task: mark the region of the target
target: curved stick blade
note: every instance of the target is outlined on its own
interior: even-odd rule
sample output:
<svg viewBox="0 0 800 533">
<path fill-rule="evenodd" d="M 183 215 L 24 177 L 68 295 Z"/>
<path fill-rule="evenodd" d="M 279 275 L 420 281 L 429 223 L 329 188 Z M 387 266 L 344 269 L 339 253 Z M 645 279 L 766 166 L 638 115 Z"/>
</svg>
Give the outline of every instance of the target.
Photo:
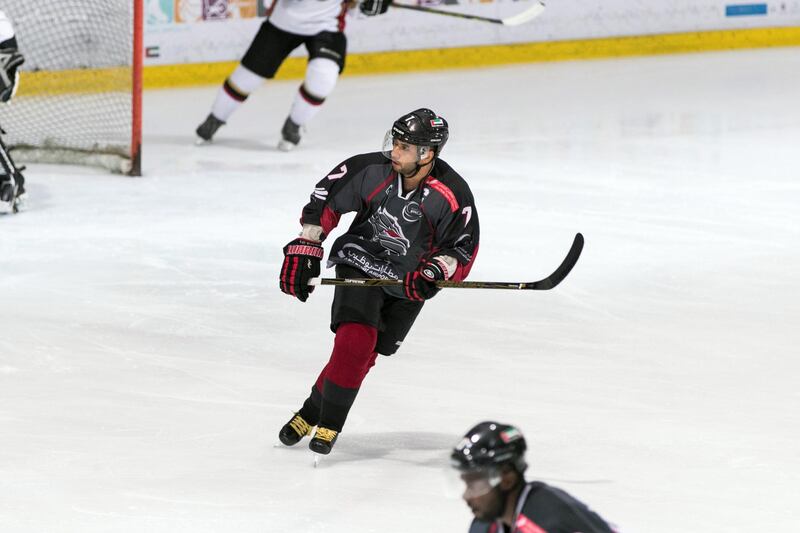
<svg viewBox="0 0 800 533">
<path fill-rule="evenodd" d="M 513 16 L 501 20 L 501 24 L 508 26 L 517 26 L 526 23 L 542 14 L 545 9 L 545 4 L 541 2 L 537 2 L 527 10 Z"/>
<path fill-rule="evenodd" d="M 566 278 L 577 262 L 580 256 L 584 246 L 584 238 L 581 233 L 577 233 L 568 253 L 560 265 L 551 275 L 546 278 L 536 282 L 530 287 L 525 287 L 537 290 L 548 290 L 554 288 Z"/>
</svg>

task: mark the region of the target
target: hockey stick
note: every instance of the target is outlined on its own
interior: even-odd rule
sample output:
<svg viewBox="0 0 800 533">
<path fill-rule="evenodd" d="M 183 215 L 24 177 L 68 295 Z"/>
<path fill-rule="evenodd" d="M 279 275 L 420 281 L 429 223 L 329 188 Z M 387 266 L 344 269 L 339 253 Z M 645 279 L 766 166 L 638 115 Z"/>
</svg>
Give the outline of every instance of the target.
<svg viewBox="0 0 800 533">
<path fill-rule="evenodd" d="M 392 3 L 391 7 L 418 11 L 428 13 L 455 17 L 486 22 L 500 24 L 506 26 L 515 26 L 523 24 L 539 16 L 545 10 L 545 4 L 540 1 L 535 1 L 531 7 L 521 13 L 502 19 L 493 18 L 448 11 L 422 6 L 397 3 Z"/>
<path fill-rule="evenodd" d="M 494 289 L 537 290 L 550 290 L 557 286 L 570 272 L 580 257 L 584 244 L 584 239 L 581 233 L 577 233 L 568 254 L 556 270 L 546 278 L 532 282 L 520 282 L 440 281 L 436 283 L 437 287 L 443 288 Z M 403 286 L 403 280 L 374 279 L 370 278 L 312 278 L 308 284 L 312 286 L 323 285 L 365 287 L 386 286 Z"/>
</svg>

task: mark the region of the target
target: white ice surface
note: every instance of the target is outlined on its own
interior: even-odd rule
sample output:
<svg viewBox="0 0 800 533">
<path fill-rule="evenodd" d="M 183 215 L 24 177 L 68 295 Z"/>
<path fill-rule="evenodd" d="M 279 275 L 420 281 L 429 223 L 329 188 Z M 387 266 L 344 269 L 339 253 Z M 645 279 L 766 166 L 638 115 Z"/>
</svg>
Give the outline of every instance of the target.
<svg viewBox="0 0 800 533">
<path fill-rule="evenodd" d="M 283 154 L 273 148 L 298 82 L 271 82 L 256 93 L 209 146 L 194 147 L 193 130 L 207 112 L 217 88 L 150 92 L 145 95 L 144 179 L 130 179 L 84 168 L 31 165 L 27 172 L 31 200 L 28 212 L 0 220 L 0 532 L 465 532 L 471 516 L 463 502 L 442 493 L 446 451 L 469 426 L 485 418 L 519 424 L 529 441 L 530 475 L 568 490 L 629 532 L 798 531 L 800 478 L 800 170 L 800 56 L 796 48 L 776 50 L 533 65 L 431 74 L 344 78 L 295 153 Z M 398 355 L 381 359 L 368 377 L 333 454 L 316 470 L 306 448 L 275 448 L 277 430 L 300 405 L 330 352 L 329 307 L 333 290 L 323 286 L 303 305 L 276 288 L 282 246 L 297 233 L 299 212 L 317 180 L 348 155 L 377 149 L 392 119 L 419 106 L 429 106 L 448 118 L 453 132 L 443 156 L 471 182 L 481 219 L 482 241 L 471 280 L 538 280 L 559 264 L 577 230 L 586 236 L 586 251 L 571 276 L 553 292 L 446 290 L 428 305 Z"/>
</svg>

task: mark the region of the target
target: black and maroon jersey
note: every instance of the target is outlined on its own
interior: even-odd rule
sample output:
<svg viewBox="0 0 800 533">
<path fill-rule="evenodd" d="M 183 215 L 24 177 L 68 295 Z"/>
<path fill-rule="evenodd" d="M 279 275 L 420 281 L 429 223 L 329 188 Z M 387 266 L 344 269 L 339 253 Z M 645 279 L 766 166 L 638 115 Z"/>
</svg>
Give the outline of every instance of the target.
<svg viewBox="0 0 800 533">
<path fill-rule="evenodd" d="M 478 217 L 471 191 L 463 178 L 441 159 L 436 160 L 431 172 L 414 191 L 403 194 L 401 177 L 392 169 L 390 161 L 380 151 L 351 157 L 336 167 L 318 183 L 302 213 L 301 223 L 322 226 L 323 238 L 336 226 L 342 213 L 356 212 L 355 219 L 347 232 L 336 240 L 330 250 L 327 266 L 345 264 L 357 268 L 368 277 L 384 279 L 402 279 L 405 274 L 416 269 L 422 260 L 437 254 L 446 254 L 456 259 L 459 265 L 451 279 L 462 280 L 468 275 L 478 250 L 479 234 Z M 387 287 L 387 293 L 404 298 L 402 287 Z"/>
<path fill-rule="evenodd" d="M 541 482 L 528 482 L 519 496 L 513 527 L 508 528 L 501 521 L 489 522 L 474 520 L 468 533 L 618 533 L 615 529 L 596 513 L 564 491 Z"/>
</svg>

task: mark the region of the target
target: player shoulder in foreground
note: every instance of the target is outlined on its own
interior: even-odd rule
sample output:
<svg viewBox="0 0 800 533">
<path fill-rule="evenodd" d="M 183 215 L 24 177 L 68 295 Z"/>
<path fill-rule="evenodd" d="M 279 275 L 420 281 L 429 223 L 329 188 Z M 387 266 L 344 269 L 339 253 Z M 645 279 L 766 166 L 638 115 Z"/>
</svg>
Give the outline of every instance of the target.
<svg viewBox="0 0 800 533">
<path fill-rule="evenodd" d="M 489 421 L 478 424 L 469 430 L 451 452 L 451 464 L 459 475 L 465 487 L 463 497 L 475 517 L 468 533 L 509 533 L 513 532 L 538 533 L 617 533 L 616 529 L 586 505 L 566 492 L 538 481 L 526 481 L 524 473 L 527 468 L 525 453 L 527 446 L 523 435 L 515 426 Z"/>
</svg>

